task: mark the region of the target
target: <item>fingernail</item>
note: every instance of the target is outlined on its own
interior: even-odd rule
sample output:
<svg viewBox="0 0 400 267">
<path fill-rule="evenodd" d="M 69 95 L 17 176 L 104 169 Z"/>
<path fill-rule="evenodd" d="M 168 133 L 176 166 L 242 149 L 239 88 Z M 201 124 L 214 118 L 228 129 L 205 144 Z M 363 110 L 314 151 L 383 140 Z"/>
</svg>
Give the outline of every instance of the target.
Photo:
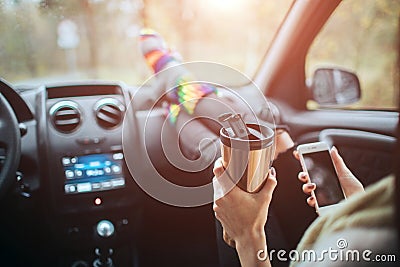
<svg viewBox="0 0 400 267">
<path fill-rule="evenodd" d="M 276 177 L 276 171 L 274 167 L 271 167 L 270 172 L 272 176 Z"/>
<path fill-rule="evenodd" d="M 302 178 L 306 177 L 306 173 L 302 172 L 300 174 L 301 179 Z"/>
<path fill-rule="evenodd" d="M 315 187 L 315 185 L 313 184 L 307 184 L 307 188 L 311 189 Z"/>
<path fill-rule="evenodd" d="M 219 168 L 223 166 L 222 160 L 223 159 L 219 158 L 215 161 L 214 166 L 214 168 Z"/>
<path fill-rule="evenodd" d="M 315 197 L 311 196 L 309 198 L 310 201 L 314 200 L 314 198 Z"/>
</svg>

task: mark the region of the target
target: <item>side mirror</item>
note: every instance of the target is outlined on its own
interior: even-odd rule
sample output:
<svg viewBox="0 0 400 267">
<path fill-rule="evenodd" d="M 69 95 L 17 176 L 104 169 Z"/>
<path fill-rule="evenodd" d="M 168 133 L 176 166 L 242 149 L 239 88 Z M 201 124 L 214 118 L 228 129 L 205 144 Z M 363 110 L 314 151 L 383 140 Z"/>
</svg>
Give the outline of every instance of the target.
<svg viewBox="0 0 400 267">
<path fill-rule="evenodd" d="M 345 105 L 352 104 L 360 100 L 361 95 L 360 84 L 357 75 L 351 72 L 345 70 L 334 68 L 320 68 L 315 71 L 313 78 L 311 87 L 312 97 L 320 106 L 324 106 Z"/>
</svg>

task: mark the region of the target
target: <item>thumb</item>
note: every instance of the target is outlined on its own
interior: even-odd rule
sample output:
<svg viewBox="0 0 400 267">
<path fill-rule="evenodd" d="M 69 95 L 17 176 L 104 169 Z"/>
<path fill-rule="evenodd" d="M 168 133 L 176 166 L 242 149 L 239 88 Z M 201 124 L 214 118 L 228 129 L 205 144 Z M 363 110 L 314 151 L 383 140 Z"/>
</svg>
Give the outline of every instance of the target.
<svg viewBox="0 0 400 267">
<path fill-rule="evenodd" d="M 330 150 L 332 160 L 336 170 L 337 174 L 339 178 L 351 176 L 353 176 L 353 175 L 346 165 L 342 157 L 340 156 L 336 147 L 332 147 L 331 152 Z"/>
<path fill-rule="evenodd" d="M 264 200 L 269 199 L 267 198 L 271 199 L 275 188 L 277 184 L 276 176 L 276 172 L 274 167 L 271 167 L 271 168 L 267 175 L 268 175 L 267 179 L 262 189 L 257 193 L 258 197 L 259 197 Z"/>
<path fill-rule="evenodd" d="M 218 158 L 215 163 L 214 166 L 213 171 L 215 176 L 212 181 L 213 182 L 214 196 L 214 201 L 224 196 L 228 193 L 235 188 L 235 183 L 232 181 L 227 172 L 223 166 L 222 158 Z"/>
<path fill-rule="evenodd" d="M 222 176 L 225 170 L 223 166 L 222 158 L 220 158 L 222 157 L 218 158 L 215 162 L 214 166 L 213 171 L 214 174 L 217 178 Z"/>
</svg>

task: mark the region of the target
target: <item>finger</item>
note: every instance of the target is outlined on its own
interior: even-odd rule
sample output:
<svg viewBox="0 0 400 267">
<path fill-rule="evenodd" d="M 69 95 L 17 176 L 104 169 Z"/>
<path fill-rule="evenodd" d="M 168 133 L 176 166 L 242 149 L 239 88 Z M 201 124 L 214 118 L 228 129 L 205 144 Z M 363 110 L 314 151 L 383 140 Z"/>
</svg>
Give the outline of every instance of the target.
<svg viewBox="0 0 400 267">
<path fill-rule="evenodd" d="M 218 178 L 213 178 L 212 183 L 213 181 L 214 197 L 214 202 L 227 195 L 228 193 L 236 188 L 236 186 L 232 181 L 226 174 L 226 172 L 225 172 Z"/>
<path fill-rule="evenodd" d="M 220 208 L 222 207 L 220 207 L 215 203 L 213 204 L 213 208 L 214 214 L 216 219 L 221 222 L 223 218 L 222 219 L 223 215 L 223 209 Z"/>
<path fill-rule="evenodd" d="M 221 219 L 221 214 L 218 212 L 214 212 L 215 218 L 219 221 L 221 222 L 222 218 Z"/>
<path fill-rule="evenodd" d="M 314 197 L 312 196 L 311 196 L 307 198 L 307 204 L 312 207 L 315 207 L 316 202 Z"/>
<path fill-rule="evenodd" d="M 300 160 L 300 158 L 299 154 L 297 150 L 294 150 L 293 152 L 293 156 L 298 160 Z"/>
<path fill-rule="evenodd" d="M 220 220 L 219 213 L 218 213 L 214 211 L 214 215 L 217 220 L 219 221 Z"/>
<path fill-rule="evenodd" d="M 336 167 L 338 168 L 343 166 L 344 165 L 345 165 L 343 160 L 339 154 L 337 148 L 334 146 L 333 146 L 330 151 L 331 157 L 333 162 L 335 166 Z"/>
<path fill-rule="evenodd" d="M 258 196 L 265 199 L 267 197 L 271 197 L 275 188 L 277 184 L 276 175 L 276 171 L 274 167 L 271 167 L 271 168 L 268 173 L 268 177 L 265 184 L 264 184 L 263 188 L 259 191 Z"/>
<path fill-rule="evenodd" d="M 230 240 L 231 241 L 227 244 L 231 247 L 234 248 L 236 247 L 236 244 L 234 240 Z"/>
<path fill-rule="evenodd" d="M 223 172 L 225 171 L 223 166 L 222 159 L 221 157 L 216 160 L 214 165 L 213 172 L 216 177 L 218 177 L 222 176 Z"/>
<path fill-rule="evenodd" d="M 331 157 L 337 173 L 338 177 L 340 178 L 340 177 L 352 175 L 351 171 L 348 169 L 343 159 L 339 154 L 337 148 L 333 146 L 331 150 L 330 151 Z"/>
<path fill-rule="evenodd" d="M 316 184 L 312 183 L 306 183 L 308 184 L 304 184 L 302 187 L 302 189 L 305 194 L 310 195 L 312 191 L 316 189 Z"/>
<path fill-rule="evenodd" d="M 225 243 L 230 246 L 230 247 L 235 248 L 236 246 L 235 242 L 232 240 L 225 240 L 224 238 Z"/>
<path fill-rule="evenodd" d="M 214 202 L 213 206 L 213 210 L 215 213 L 219 212 L 219 208 L 217 204 Z"/>
<path fill-rule="evenodd" d="M 307 183 L 309 181 L 308 176 L 306 172 L 299 172 L 298 177 L 299 180 L 303 183 Z"/>
<path fill-rule="evenodd" d="M 234 248 L 235 248 L 235 241 L 227 234 L 225 230 L 223 230 L 223 238 L 226 243 L 230 246 Z"/>
</svg>

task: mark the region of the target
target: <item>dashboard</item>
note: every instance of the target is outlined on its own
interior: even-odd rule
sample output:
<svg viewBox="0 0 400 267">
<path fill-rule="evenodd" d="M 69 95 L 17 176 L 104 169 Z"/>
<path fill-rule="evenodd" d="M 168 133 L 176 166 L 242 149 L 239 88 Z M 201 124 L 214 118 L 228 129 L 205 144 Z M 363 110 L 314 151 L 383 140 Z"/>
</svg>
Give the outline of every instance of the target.
<svg viewBox="0 0 400 267">
<path fill-rule="evenodd" d="M 125 164 L 122 143 L 122 135 L 123 123 L 131 96 L 128 89 L 121 84 L 108 82 L 87 83 L 66 83 L 27 89 L 16 88 L 32 114 L 31 118 L 20 121 L 26 132 L 21 140 L 21 161 L 19 171 L 24 189 L 21 195 L 27 198 L 36 200 L 41 209 L 37 211 L 45 229 L 49 231 L 44 238 L 50 247 L 55 244 L 60 248 L 55 251 L 53 260 L 61 262 L 60 266 L 74 266 L 73 264 L 81 262 L 89 263 L 99 259 L 101 254 L 109 254 L 109 248 L 118 252 L 114 258 L 114 262 L 124 265 L 131 260 L 134 255 L 130 248 L 134 246 L 137 229 L 136 225 L 140 219 L 142 199 L 143 195 L 134 182 Z M 112 239 L 103 238 L 99 233 L 113 227 Z M 80 245 L 79 253 L 76 252 L 77 241 Z M 94 253 L 95 248 L 103 251 Z"/>
<path fill-rule="evenodd" d="M 154 100 L 156 88 L 131 87 L 121 83 L 89 81 L 85 82 L 51 84 L 28 88 L 21 86 L 15 88 L 21 101 L 9 101 L 19 116 L 20 127 L 25 130 L 21 142 L 20 180 L 16 196 L 17 204 L 10 205 L 16 217 L 23 216 L 17 225 L 14 219 L 10 219 L 9 226 L 15 225 L 15 230 L 10 233 L 9 240 L 27 240 L 26 248 L 40 244 L 21 265 L 40 266 L 72 266 L 93 266 L 94 262 L 111 258 L 116 266 L 139 266 L 132 262 L 139 261 L 141 266 L 159 266 L 166 258 L 171 266 L 182 266 L 182 262 L 196 262 L 201 266 L 213 266 L 218 260 L 215 222 L 210 204 L 188 209 L 170 206 L 155 200 L 144 192 L 136 182 L 138 178 L 142 181 L 152 181 L 158 172 L 171 183 L 190 187 L 208 184 L 212 177 L 212 165 L 197 172 L 184 171 L 171 164 L 163 151 L 162 141 L 176 144 L 177 136 L 176 129 L 166 123 L 161 101 Z M 245 99 L 256 106 L 262 99 L 252 97 L 251 91 L 244 87 L 240 93 Z M 168 249 L 158 251 L 159 259 L 153 257 L 155 243 L 168 245 Z M 269 120 L 270 113 L 259 113 L 260 118 Z M 194 244 L 198 248 L 195 252 L 188 244 Z M 15 232 L 20 233 L 21 237 L 15 238 Z M 28 249 L 21 249 L 21 253 L 27 253 Z M 183 254 L 192 256 L 182 258 Z"/>
</svg>

